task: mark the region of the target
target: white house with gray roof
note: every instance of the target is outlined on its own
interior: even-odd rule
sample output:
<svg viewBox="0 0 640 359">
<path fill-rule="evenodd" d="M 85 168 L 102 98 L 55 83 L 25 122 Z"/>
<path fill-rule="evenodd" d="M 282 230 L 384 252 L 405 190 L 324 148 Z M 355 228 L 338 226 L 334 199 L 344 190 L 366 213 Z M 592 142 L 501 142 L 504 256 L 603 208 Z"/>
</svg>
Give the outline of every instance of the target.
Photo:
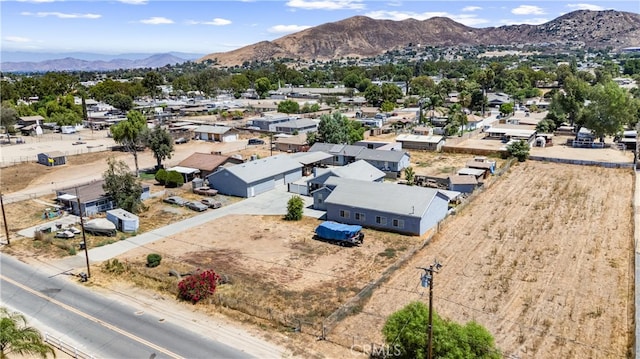
<svg viewBox="0 0 640 359">
<path fill-rule="evenodd" d="M 410 165 L 410 157 L 409 152 L 392 150 L 379 150 L 364 148 L 355 156 L 356 160 L 363 160 L 382 171 L 386 173 L 394 173 L 398 175 L 407 167 Z"/>
<path fill-rule="evenodd" d="M 304 118 L 299 119 L 293 119 L 289 121 L 285 122 L 279 123 L 269 126 L 269 132 L 275 132 L 289 134 L 294 134 L 312 132 L 316 132 L 318 127 L 318 123 L 312 119 Z"/>
<path fill-rule="evenodd" d="M 317 151 L 325 152 L 333 156 L 323 162 L 323 164 L 337 166 L 343 166 L 356 161 L 356 156 L 365 148 L 361 146 L 339 144 L 323 143 L 315 142 L 310 148 L 308 152 L 319 152 Z"/>
<path fill-rule="evenodd" d="M 360 160 L 344 166 L 327 168 L 314 168 L 314 177 L 307 180 L 308 194 L 324 186 L 324 184 L 328 178 L 335 177 L 350 179 L 373 182 L 382 182 L 385 177 L 385 173 L 376 168 L 364 160 Z"/>
<path fill-rule="evenodd" d="M 277 155 L 247 162 L 223 168 L 207 176 L 209 186 L 217 190 L 222 194 L 247 198 L 255 196 L 273 189 L 277 186 L 284 185 L 296 181 L 302 177 L 302 164 L 286 155 Z"/>
<path fill-rule="evenodd" d="M 238 140 L 238 131 L 230 127 L 224 126 L 201 125 L 197 127 L 193 130 L 196 138 L 207 141 L 230 142 Z"/>
<path fill-rule="evenodd" d="M 347 224 L 356 224 L 365 227 L 413 235 L 422 235 L 446 217 L 448 213 L 449 196 L 436 189 L 414 186 L 375 182 L 369 182 L 344 178 L 330 177 L 325 182 L 324 187 L 314 192 L 314 209 L 317 205 L 326 208 L 326 220 L 334 221 Z"/>
</svg>

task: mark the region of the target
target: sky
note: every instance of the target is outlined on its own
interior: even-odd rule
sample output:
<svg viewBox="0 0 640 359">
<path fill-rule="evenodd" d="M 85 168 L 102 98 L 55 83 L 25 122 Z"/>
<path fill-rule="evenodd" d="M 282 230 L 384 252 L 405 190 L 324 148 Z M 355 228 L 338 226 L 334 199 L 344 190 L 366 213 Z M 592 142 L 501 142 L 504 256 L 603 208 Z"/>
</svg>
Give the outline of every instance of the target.
<svg viewBox="0 0 640 359">
<path fill-rule="evenodd" d="M 229 51 L 265 40 L 269 41 L 308 28 L 358 15 L 362 15 L 377 19 L 401 20 L 411 18 L 422 20 L 437 16 L 447 17 L 470 27 L 479 28 L 518 24 L 542 24 L 574 10 L 614 10 L 640 13 L 640 0 L 606 1 L 579 0 L 575 1 L 551 0 L 516 1 L 496 0 L 475 1 L 439 0 L 377 0 L 225 0 L 195 1 L 146 0 L 86 0 L 82 1 L 54 0 L 0 0 L 0 50 L 6 51 L 53 52 L 89 52 L 107 54 L 183 52 L 201 54 Z"/>
</svg>

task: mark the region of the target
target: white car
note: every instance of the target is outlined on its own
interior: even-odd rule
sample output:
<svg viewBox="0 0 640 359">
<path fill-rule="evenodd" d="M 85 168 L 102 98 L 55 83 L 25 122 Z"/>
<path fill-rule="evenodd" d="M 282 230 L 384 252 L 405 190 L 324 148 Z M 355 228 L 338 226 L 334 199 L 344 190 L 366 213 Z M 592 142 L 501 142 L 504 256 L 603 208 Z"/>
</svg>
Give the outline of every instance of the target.
<svg viewBox="0 0 640 359">
<path fill-rule="evenodd" d="M 60 231 L 56 233 L 55 237 L 58 238 L 69 239 L 74 237 L 75 235 L 74 233 L 68 230 L 64 230 L 66 231 Z"/>
</svg>

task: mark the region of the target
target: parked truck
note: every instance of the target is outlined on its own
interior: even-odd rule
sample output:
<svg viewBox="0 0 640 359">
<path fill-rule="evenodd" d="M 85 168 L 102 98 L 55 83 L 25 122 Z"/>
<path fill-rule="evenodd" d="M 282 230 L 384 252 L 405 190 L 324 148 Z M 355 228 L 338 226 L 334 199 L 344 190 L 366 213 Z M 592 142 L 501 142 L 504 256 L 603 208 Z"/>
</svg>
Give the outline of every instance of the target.
<svg viewBox="0 0 640 359">
<path fill-rule="evenodd" d="M 364 239 L 364 235 L 361 231 L 363 226 L 355 225 L 351 225 L 343 224 L 331 221 L 325 221 L 318 226 L 315 230 L 316 236 L 317 239 L 343 246 L 357 246 L 362 244 Z"/>
</svg>

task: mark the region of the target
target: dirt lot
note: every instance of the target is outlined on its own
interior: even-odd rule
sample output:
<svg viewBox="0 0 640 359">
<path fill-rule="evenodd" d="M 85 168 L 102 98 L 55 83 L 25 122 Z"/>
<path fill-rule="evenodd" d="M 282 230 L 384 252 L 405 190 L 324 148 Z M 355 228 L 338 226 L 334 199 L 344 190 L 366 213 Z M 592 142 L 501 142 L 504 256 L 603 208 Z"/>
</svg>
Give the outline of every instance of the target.
<svg viewBox="0 0 640 359">
<path fill-rule="evenodd" d="M 633 234 L 632 211 L 633 175 L 632 171 L 534 162 L 530 161 L 515 167 L 454 217 L 449 219 L 431 243 L 379 290 L 375 292 L 361 313 L 346 320 L 336 329 L 336 335 L 348 336 L 358 332 L 359 341 L 383 343 L 380 331 L 387 316 L 413 300 L 428 301 L 428 292 L 418 284 L 420 272 L 414 267 L 430 265 L 436 257 L 445 267 L 435 276 L 434 307 L 441 315 L 460 322 L 475 320 L 488 328 L 505 354 L 520 358 L 624 358 L 633 342 Z"/>
</svg>

